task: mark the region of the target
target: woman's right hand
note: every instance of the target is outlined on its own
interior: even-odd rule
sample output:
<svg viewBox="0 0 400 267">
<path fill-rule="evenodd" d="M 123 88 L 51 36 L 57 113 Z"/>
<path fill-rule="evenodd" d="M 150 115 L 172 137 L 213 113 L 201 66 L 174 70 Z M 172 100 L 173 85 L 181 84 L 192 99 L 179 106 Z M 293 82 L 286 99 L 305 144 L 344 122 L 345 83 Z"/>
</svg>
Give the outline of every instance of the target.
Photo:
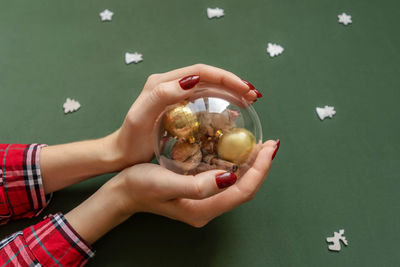
<svg viewBox="0 0 400 267">
<path fill-rule="evenodd" d="M 139 164 L 126 169 L 117 176 L 114 182 L 122 184 L 121 188 L 124 196 L 121 202 L 123 205 L 121 210 L 127 214 L 132 214 L 138 212 L 148 212 L 164 216 L 181 221 L 196 227 L 202 227 L 214 218 L 232 209 L 245 202 L 250 200 L 254 197 L 264 181 L 271 165 L 278 143 L 275 141 L 271 140 L 264 143 L 256 158 L 254 163 L 248 171 L 236 183 L 236 176 L 221 170 L 215 170 L 200 173 L 194 176 L 176 174 L 158 165 L 152 164 Z"/>
<path fill-rule="evenodd" d="M 230 173 L 219 170 L 208 171 L 192 176 L 179 175 L 158 165 L 147 163 L 135 165 L 124 170 L 110 180 L 88 199 L 66 215 L 67 220 L 78 233 L 89 243 L 93 243 L 107 232 L 137 212 L 149 212 L 187 223 L 195 227 L 202 227 L 214 218 L 253 198 L 263 183 L 279 146 L 279 142 L 271 140 L 264 143 L 250 169 L 236 182 L 236 177 Z"/>
</svg>

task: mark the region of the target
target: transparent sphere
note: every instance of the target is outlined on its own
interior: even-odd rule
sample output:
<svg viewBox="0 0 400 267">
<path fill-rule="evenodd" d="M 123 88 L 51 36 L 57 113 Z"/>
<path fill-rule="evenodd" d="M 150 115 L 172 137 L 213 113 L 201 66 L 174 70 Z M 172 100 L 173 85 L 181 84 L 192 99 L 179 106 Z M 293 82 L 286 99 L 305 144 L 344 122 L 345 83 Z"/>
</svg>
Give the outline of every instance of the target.
<svg viewBox="0 0 400 267">
<path fill-rule="evenodd" d="M 196 90 L 189 98 L 179 103 L 167 107 L 158 119 L 155 128 L 155 152 L 157 159 L 161 165 L 179 174 L 192 174 L 215 169 L 233 172 L 239 177 L 243 175 L 253 163 L 256 155 L 261 147 L 262 139 L 262 131 L 259 119 L 253 107 L 248 105 L 243 98 L 229 91 L 225 88 L 202 84 Z"/>
</svg>

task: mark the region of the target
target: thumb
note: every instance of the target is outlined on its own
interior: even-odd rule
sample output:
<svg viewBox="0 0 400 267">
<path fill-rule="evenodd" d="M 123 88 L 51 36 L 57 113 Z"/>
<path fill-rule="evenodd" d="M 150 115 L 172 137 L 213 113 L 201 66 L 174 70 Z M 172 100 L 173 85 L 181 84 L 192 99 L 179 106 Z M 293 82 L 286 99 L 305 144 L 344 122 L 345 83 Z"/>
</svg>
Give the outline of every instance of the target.
<svg viewBox="0 0 400 267">
<path fill-rule="evenodd" d="M 227 172 L 223 170 L 213 170 L 200 173 L 194 176 L 190 175 L 180 175 L 173 173 L 173 175 L 168 175 L 165 183 L 163 183 L 169 187 L 165 189 L 169 192 L 167 196 L 168 200 L 177 198 L 200 199 L 204 199 L 223 191 L 230 186 L 236 183 L 237 178 L 235 174 L 231 172 Z"/>
</svg>

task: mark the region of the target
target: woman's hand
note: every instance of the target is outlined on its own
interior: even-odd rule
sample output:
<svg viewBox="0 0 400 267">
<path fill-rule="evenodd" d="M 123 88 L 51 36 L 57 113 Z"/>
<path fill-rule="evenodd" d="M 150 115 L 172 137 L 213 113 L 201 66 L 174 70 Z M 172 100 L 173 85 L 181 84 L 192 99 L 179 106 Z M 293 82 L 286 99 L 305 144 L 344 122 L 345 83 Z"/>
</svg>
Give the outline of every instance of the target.
<svg viewBox="0 0 400 267">
<path fill-rule="evenodd" d="M 221 190 L 217 185 L 216 175 L 225 172 L 216 170 L 206 172 L 191 176 L 177 175 L 157 165 L 151 164 L 142 164 L 134 166 L 123 171 L 117 179 L 123 180 L 126 204 L 124 206 L 127 214 L 131 214 L 137 212 L 148 212 L 160 215 L 184 222 L 196 227 L 202 227 L 214 218 L 224 213 L 253 198 L 263 183 L 272 163 L 272 160 L 279 146 L 278 142 L 271 140 L 264 143 L 253 165 L 236 183 L 225 190 Z"/>
<path fill-rule="evenodd" d="M 89 244 L 94 242 L 107 232 L 137 212 L 149 212 L 181 221 L 196 227 L 202 227 L 214 218 L 253 198 L 263 183 L 271 165 L 276 152 L 279 146 L 279 142 L 270 140 L 263 144 L 252 167 L 236 182 L 236 177 L 230 173 L 219 170 L 208 171 L 192 176 L 178 175 L 158 165 L 148 163 L 135 165 L 122 171 L 115 177 L 110 180 L 86 201 L 65 216 L 72 226 Z"/>
<path fill-rule="evenodd" d="M 168 105 L 177 103 L 189 97 L 193 92 L 193 88 L 199 82 L 204 82 L 222 86 L 238 95 L 242 96 L 251 104 L 261 95 L 252 85 L 247 82 L 242 80 L 232 73 L 218 68 L 201 64 L 191 66 L 160 74 L 154 74 L 149 77 L 141 93 L 128 112 L 121 128 L 106 138 L 108 141 L 109 152 L 117 156 L 120 163 L 119 170 L 134 164 L 147 162 L 151 160 L 153 156 L 153 127 L 158 117 Z"/>
</svg>

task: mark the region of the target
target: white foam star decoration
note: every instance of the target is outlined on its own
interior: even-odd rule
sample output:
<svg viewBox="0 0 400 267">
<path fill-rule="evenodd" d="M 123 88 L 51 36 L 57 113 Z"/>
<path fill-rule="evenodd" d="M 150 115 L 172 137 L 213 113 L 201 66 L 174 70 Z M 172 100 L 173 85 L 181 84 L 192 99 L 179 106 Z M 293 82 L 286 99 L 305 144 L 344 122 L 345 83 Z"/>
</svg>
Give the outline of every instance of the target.
<svg viewBox="0 0 400 267">
<path fill-rule="evenodd" d="M 326 106 L 323 108 L 317 107 L 316 110 L 317 113 L 320 119 L 320 120 L 324 120 L 327 117 L 332 118 L 336 113 L 333 106 Z"/>
<path fill-rule="evenodd" d="M 102 21 L 111 21 L 112 19 L 112 17 L 114 13 L 111 11 L 107 9 L 104 10 L 104 11 L 99 14 L 101 18 Z"/>
<path fill-rule="evenodd" d="M 268 42 L 267 52 L 269 53 L 270 57 L 273 57 L 281 54 L 284 50 L 285 49 L 281 46 L 277 44 L 269 43 Z"/>
<path fill-rule="evenodd" d="M 79 102 L 73 99 L 67 98 L 65 103 L 63 105 L 65 115 L 66 114 L 72 112 L 70 113 L 77 111 L 81 106 Z"/>
<path fill-rule="evenodd" d="M 344 25 L 348 25 L 348 24 L 352 23 L 351 15 L 345 14 L 347 13 L 343 13 L 339 15 L 338 16 L 338 22 L 344 24 Z"/>
<path fill-rule="evenodd" d="M 125 55 L 125 60 L 126 64 L 128 64 L 135 63 L 135 64 L 140 62 L 143 61 L 143 55 L 139 53 L 135 52 L 136 53 L 128 53 L 128 51 Z"/>
<path fill-rule="evenodd" d="M 224 16 L 224 10 L 217 7 L 218 8 L 207 8 L 207 15 L 209 19 L 216 18 L 218 18 Z"/>
<path fill-rule="evenodd" d="M 334 236 L 326 238 L 326 241 L 329 243 L 334 243 L 328 246 L 328 248 L 329 250 L 334 251 L 340 251 L 341 249 L 340 241 L 342 241 L 344 245 L 348 246 L 348 242 L 345 236 L 343 236 L 344 232 L 344 229 L 340 229 L 339 232 L 334 232 Z"/>
</svg>

